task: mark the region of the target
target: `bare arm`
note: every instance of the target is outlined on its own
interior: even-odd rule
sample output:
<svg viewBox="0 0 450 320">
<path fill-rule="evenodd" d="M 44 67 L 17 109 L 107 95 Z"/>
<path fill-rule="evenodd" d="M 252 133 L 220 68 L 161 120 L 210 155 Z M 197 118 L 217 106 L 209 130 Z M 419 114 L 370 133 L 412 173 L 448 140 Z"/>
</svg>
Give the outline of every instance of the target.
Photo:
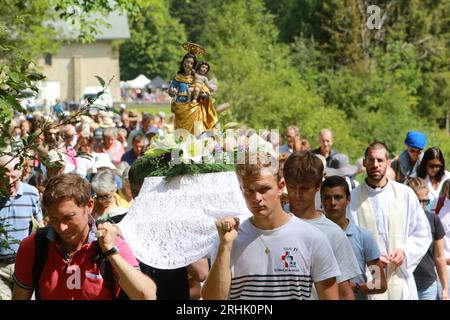
<svg viewBox="0 0 450 320">
<path fill-rule="evenodd" d="M 232 245 L 237 236 L 237 231 L 238 225 L 234 219 L 229 217 L 216 221 L 216 226 L 218 230 L 220 238 L 220 244 L 218 250 L 217 256 L 212 266 L 208 276 L 202 288 L 202 297 L 206 300 L 222 300 L 227 299 L 229 293 L 231 282 L 231 277 L 230 266 Z M 230 227 L 229 231 L 223 230 L 222 225 L 224 223 L 228 223 Z"/>
<path fill-rule="evenodd" d="M 32 294 L 33 294 L 33 290 L 28 290 L 21 287 L 15 283 L 13 289 L 12 300 L 31 300 Z"/>
<path fill-rule="evenodd" d="M 196 281 L 201 282 L 205 281 L 206 278 L 208 274 L 209 268 L 208 261 L 205 257 L 187 266 L 187 270 L 192 279 Z"/>
<path fill-rule="evenodd" d="M 349 279 L 338 284 L 339 298 L 341 300 L 355 300 L 355 298 Z"/>
<path fill-rule="evenodd" d="M 218 252 L 216 259 L 203 286 L 202 293 L 202 298 L 206 300 L 223 300 L 227 299 L 231 283 L 230 261 L 231 255 L 232 246 L 220 246 Z"/>
<path fill-rule="evenodd" d="M 443 300 L 448 300 L 448 277 L 446 264 L 446 260 L 444 252 L 444 238 L 434 241 L 433 245 L 434 249 L 434 255 L 437 273 L 442 287 L 441 298 Z"/>
<path fill-rule="evenodd" d="M 123 289 L 130 299 L 135 300 L 156 300 L 156 284 L 148 277 L 138 270 L 119 254 L 114 254 L 107 257 L 119 277 L 119 286 Z M 98 238 L 98 242 L 103 252 L 110 250 L 114 246 L 117 233 L 117 228 L 109 222 L 100 224 L 97 228 Z"/>
<path fill-rule="evenodd" d="M 136 269 L 126 260 L 118 254 L 114 254 L 108 258 L 119 277 L 119 286 L 123 289 L 130 299 L 135 300 L 156 300 L 156 284 L 149 277 L 145 275 L 140 271 Z"/>
<path fill-rule="evenodd" d="M 193 279 L 192 277 L 188 276 L 189 290 L 189 294 L 190 300 L 197 300 L 201 298 L 201 283 Z"/>
<path fill-rule="evenodd" d="M 339 291 L 335 276 L 331 278 L 322 281 L 316 282 L 314 283 L 316 288 L 317 293 L 320 300 L 339 300 Z"/>
<path fill-rule="evenodd" d="M 197 300 L 201 298 L 201 282 L 205 281 L 208 274 L 209 268 L 208 260 L 205 257 L 187 266 L 188 276 L 189 287 L 190 299 L 193 300 Z"/>
</svg>

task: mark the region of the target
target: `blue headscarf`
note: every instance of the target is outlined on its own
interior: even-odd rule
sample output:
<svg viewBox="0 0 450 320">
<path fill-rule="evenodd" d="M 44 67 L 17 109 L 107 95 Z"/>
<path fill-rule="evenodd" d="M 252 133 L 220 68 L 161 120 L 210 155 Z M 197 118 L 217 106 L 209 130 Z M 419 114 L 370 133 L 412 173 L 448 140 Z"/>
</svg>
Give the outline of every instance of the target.
<svg viewBox="0 0 450 320">
<path fill-rule="evenodd" d="M 416 131 L 409 131 L 405 139 L 405 144 L 410 147 L 422 150 L 426 146 L 427 142 L 427 137 L 424 133 Z"/>
</svg>

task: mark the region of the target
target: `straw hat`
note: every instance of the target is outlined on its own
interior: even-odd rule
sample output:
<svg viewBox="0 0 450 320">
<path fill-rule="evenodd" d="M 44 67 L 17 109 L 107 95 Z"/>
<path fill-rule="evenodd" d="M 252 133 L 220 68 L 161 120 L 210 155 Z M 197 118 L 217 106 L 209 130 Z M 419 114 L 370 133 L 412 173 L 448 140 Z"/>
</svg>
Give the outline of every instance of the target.
<svg viewBox="0 0 450 320">
<path fill-rule="evenodd" d="M 128 113 L 128 120 L 131 121 L 141 121 L 142 119 L 141 115 L 135 111 L 131 110 Z"/>
<path fill-rule="evenodd" d="M 102 122 L 101 122 L 99 126 L 102 128 L 112 128 L 117 126 L 111 117 L 104 117 Z"/>
</svg>

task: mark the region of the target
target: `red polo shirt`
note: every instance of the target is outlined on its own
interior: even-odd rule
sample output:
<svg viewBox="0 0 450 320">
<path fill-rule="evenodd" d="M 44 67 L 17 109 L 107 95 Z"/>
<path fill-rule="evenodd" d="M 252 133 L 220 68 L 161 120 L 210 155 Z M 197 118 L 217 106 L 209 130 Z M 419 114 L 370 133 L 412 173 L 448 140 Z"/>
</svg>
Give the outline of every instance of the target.
<svg viewBox="0 0 450 320">
<path fill-rule="evenodd" d="M 95 253 L 95 244 L 90 237 L 91 241 L 85 244 L 69 259 L 56 245 L 55 241 L 48 241 L 48 250 L 46 262 L 40 278 L 40 297 L 44 300 L 111 300 L 111 293 L 106 283 L 103 279 L 97 264 L 91 258 Z M 35 233 L 22 240 L 16 257 L 14 279 L 17 284 L 25 289 L 32 290 L 32 274 L 35 252 Z M 119 249 L 120 255 L 134 267 L 139 268 L 139 264 L 127 243 L 119 237 L 116 237 L 116 245 Z M 121 288 L 117 286 L 116 292 L 117 296 Z M 91 229 L 90 236 L 93 230 L 95 227 Z"/>
</svg>

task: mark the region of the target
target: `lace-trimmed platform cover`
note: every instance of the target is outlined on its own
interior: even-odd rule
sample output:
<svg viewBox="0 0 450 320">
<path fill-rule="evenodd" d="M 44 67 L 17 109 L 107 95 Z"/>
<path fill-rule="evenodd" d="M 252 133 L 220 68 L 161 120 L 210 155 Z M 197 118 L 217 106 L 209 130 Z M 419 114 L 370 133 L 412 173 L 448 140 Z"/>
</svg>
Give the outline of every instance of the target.
<svg viewBox="0 0 450 320">
<path fill-rule="evenodd" d="M 146 177 L 139 196 L 134 200 L 132 207 L 119 225 L 124 237 L 139 260 L 150 266 L 161 269 L 173 269 L 186 266 L 204 257 L 209 254 L 218 235 L 214 220 L 228 215 L 240 217 L 241 221 L 251 215 L 248 210 L 241 192 L 235 172 L 204 173 L 197 176 L 179 176 L 166 183 L 163 177 Z"/>
</svg>

